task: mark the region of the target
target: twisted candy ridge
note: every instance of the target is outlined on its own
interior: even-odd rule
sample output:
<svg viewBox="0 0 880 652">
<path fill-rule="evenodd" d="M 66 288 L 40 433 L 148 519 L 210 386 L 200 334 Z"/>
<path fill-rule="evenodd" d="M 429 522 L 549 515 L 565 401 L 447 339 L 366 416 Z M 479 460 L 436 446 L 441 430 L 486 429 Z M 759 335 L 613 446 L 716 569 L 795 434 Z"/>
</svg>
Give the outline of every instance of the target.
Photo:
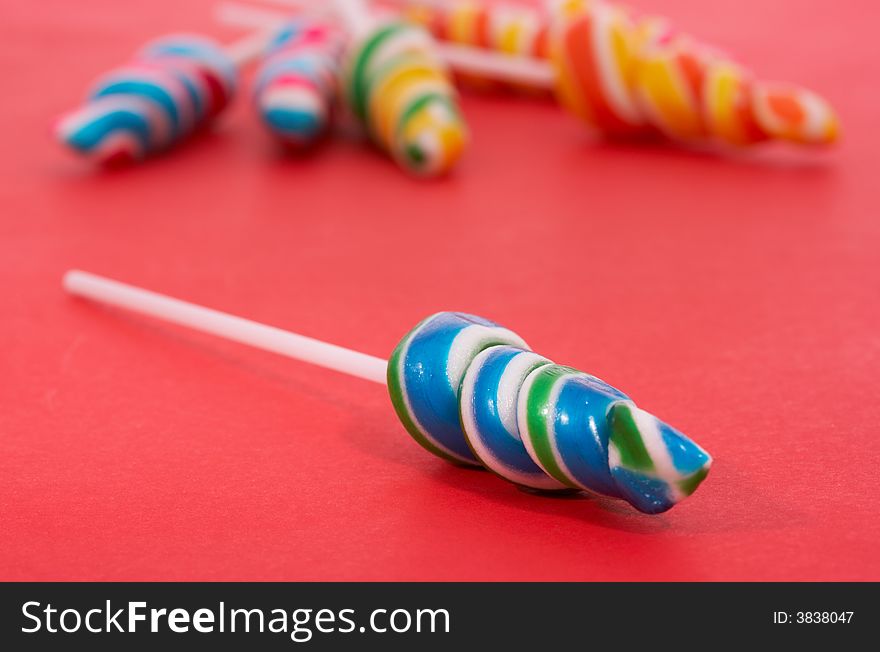
<svg viewBox="0 0 880 652">
<path fill-rule="evenodd" d="M 532 352 L 520 336 L 488 320 L 461 313 L 442 312 L 424 319 L 398 344 L 388 364 L 388 385 L 392 403 L 404 427 L 419 444 L 439 457 L 460 464 L 482 466 L 517 485 L 544 491 L 583 490 L 625 500 L 641 511 L 651 513 L 666 511 L 692 493 L 707 475 L 712 457 L 687 437 L 636 406 L 628 396 L 594 376 L 556 364 Z"/>
</svg>

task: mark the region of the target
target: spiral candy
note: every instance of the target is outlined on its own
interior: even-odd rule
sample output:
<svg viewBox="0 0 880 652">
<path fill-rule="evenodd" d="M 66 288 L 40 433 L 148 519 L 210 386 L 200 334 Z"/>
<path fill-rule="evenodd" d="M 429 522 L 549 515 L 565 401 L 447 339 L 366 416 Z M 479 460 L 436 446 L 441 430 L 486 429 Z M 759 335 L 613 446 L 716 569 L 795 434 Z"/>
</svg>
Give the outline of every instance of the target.
<svg viewBox="0 0 880 652">
<path fill-rule="evenodd" d="M 268 56 L 255 76 L 254 99 L 262 122 L 273 135 L 283 143 L 294 146 L 306 146 L 314 142 L 327 130 L 340 88 L 340 71 L 343 42 L 342 34 L 330 24 L 312 23 L 300 20 L 289 24 L 277 34 L 268 47 Z"/>
<path fill-rule="evenodd" d="M 456 93 L 442 65 L 433 53 L 431 38 L 423 29 L 400 22 L 386 22 L 373 29 L 353 46 L 349 56 L 346 86 L 349 103 L 355 116 L 364 124 L 374 140 L 406 169 L 420 175 L 429 176 L 445 173 L 455 164 L 463 151 L 467 140 L 467 131 L 457 105 Z"/>
<path fill-rule="evenodd" d="M 623 7 L 599 1 L 570 4 L 554 36 L 551 57 L 558 74 L 558 92 L 561 102 L 582 119 L 604 133 L 614 135 L 660 133 L 673 140 L 689 142 L 716 140 L 732 145 L 743 146 L 773 139 L 803 144 L 829 144 L 836 140 L 839 130 L 837 118 L 829 105 L 815 94 L 799 87 L 763 82 L 722 53 L 674 30 L 661 18 L 637 16 Z"/>
<path fill-rule="evenodd" d="M 237 80 L 236 66 L 220 46 L 209 40 L 198 36 L 172 36 L 157 41 L 147 46 L 133 62 L 107 74 L 99 80 L 84 106 L 62 117 L 57 126 L 58 138 L 76 152 L 103 163 L 111 164 L 140 160 L 149 154 L 166 148 L 188 135 L 220 113 L 227 106 L 234 94 Z"/>
<path fill-rule="evenodd" d="M 446 7 L 425 6 L 415 2 L 406 2 L 405 16 L 427 26 L 438 38 L 506 53 L 550 59 L 557 73 L 557 96 L 566 108 L 601 133 L 614 136 L 661 134 L 678 141 L 698 142 L 712 139 L 741 147 L 772 139 L 804 144 L 829 144 L 839 136 L 839 123 L 831 107 L 819 96 L 803 88 L 763 81 L 722 53 L 672 29 L 665 19 L 638 15 L 623 6 L 597 0 L 561 0 L 553 18 L 533 10 L 480 3 L 475 0 L 459 0 Z"/>
<path fill-rule="evenodd" d="M 628 396 L 595 377 L 535 355 L 518 335 L 488 320 L 460 313 L 443 312 L 425 319 L 403 338 L 389 359 L 387 380 L 392 403 L 404 427 L 419 444 L 436 455 L 459 464 L 481 465 L 517 485 L 546 491 L 583 490 L 625 500 L 641 511 L 651 513 L 664 512 L 694 492 L 708 473 L 712 457 L 685 436 L 636 406 Z"/>
</svg>

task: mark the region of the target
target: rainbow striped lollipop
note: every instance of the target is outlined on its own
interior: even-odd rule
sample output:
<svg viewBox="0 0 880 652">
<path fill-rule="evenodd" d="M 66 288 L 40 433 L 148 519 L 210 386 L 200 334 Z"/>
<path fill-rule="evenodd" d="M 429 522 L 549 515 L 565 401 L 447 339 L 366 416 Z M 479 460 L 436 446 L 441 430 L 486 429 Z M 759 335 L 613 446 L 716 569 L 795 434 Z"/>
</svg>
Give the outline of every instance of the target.
<svg viewBox="0 0 880 652">
<path fill-rule="evenodd" d="M 456 94 L 443 65 L 433 52 L 430 39 L 424 31 L 401 22 L 390 22 L 378 27 L 356 42 L 349 56 L 347 83 L 349 102 L 354 114 L 365 126 L 377 144 L 390 153 L 401 166 L 417 175 L 434 176 L 448 172 L 460 158 L 467 140 L 467 130 L 457 104 Z"/>
<path fill-rule="evenodd" d="M 254 88 L 254 100 L 263 123 L 269 132 L 282 143 L 296 147 L 310 146 L 327 131 L 340 90 L 341 60 L 344 43 L 343 34 L 330 24 L 301 19 L 291 22 L 281 29 L 267 49 L 267 56 L 257 72 Z"/>
<path fill-rule="evenodd" d="M 553 42 L 552 58 L 558 78 L 558 94 L 563 104 L 576 115 L 603 133 L 614 135 L 660 133 L 675 141 L 694 142 L 716 140 L 740 147 L 775 138 L 805 145 L 834 143 L 840 130 L 836 116 L 826 102 L 808 90 L 764 82 L 722 53 L 674 31 L 661 19 L 636 16 L 619 6 L 601 2 L 593 2 L 572 12 L 562 23 Z"/>
<path fill-rule="evenodd" d="M 209 122 L 227 108 L 236 91 L 239 64 L 255 55 L 267 38 L 261 34 L 242 41 L 227 49 L 204 37 L 188 35 L 171 36 L 156 41 L 145 47 L 131 63 L 107 73 L 97 82 L 84 106 L 65 115 L 56 123 L 57 138 L 75 152 L 103 164 L 118 164 L 141 160 L 148 155 L 169 148 Z"/>
<path fill-rule="evenodd" d="M 518 486 L 544 491 L 585 491 L 624 500 L 640 511 L 653 514 L 666 511 L 693 493 L 708 473 L 712 458 L 689 438 L 636 406 L 628 396 L 594 376 L 554 363 L 532 352 L 521 336 L 489 320 L 461 313 L 441 312 L 426 318 L 401 340 L 388 361 L 79 271 L 67 272 L 63 286 L 73 294 L 134 311 L 387 385 L 392 404 L 405 429 L 419 445 L 440 458 L 462 465 L 482 466 Z"/>
</svg>

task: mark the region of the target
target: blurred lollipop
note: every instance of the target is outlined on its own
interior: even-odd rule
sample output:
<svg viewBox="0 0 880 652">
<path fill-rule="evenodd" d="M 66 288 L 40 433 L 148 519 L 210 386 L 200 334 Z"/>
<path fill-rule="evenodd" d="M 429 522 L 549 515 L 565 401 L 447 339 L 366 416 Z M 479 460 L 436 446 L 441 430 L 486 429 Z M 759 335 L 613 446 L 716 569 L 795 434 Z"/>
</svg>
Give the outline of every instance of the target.
<svg viewBox="0 0 880 652">
<path fill-rule="evenodd" d="M 397 0 L 405 15 L 424 24 L 439 38 L 449 40 L 437 50 L 455 70 L 490 80 L 554 90 L 562 105 L 596 131 L 615 138 L 660 134 L 679 142 L 695 143 L 720 142 L 741 147 L 769 140 L 780 140 L 802 145 L 824 145 L 836 142 L 840 131 L 838 118 L 828 102 L 813 92 L 796 85 L 763 80 L 719 50 L 674 30 L 664 18 L 640 15 L 622 6 L 598 0 L 561 0 L 552 12 L 463 0 L 444 3 L 422 0 Z M 302 6 L 307 0 L 271 0 L 277 3 Z"/>
<path fill-rule="evenodd" d="M 271 41 L 256 76 L 254 86 L 254 101 L 262 122 L 272 136 L 281 143 L 297 148 L 307 147 L 315 143 L 329 128 L 338 100 L 341 84 L 341 72 L 344 34 L 330 23 L 299 18 L 285 25 Z"/>
<path fill-rule="evenodd" d="M 262 30 L 226 47 L 202 36 L 174 35 L 159 39 L 145 46 L 131 62 L 103 75 L 93 87 L 84 105 L 62 116 L 55 125 L 58 140 L 78 154 L 103 164 L 118 164 L 141 160 L 150 154 L 170 148 L 210 122 L 229 105 L 238 87 L 238 68 L 260 54 L 271 34 Z"/>
<path fill-rule="evenodd" d="M 341 0 L 332 7 L 309 12 L 322 18 L 332 16 L 341 19 L 347 42 L 342 61 L 342 77 L 340 82 L 347 107 L 376 144 L 406 170 L 418 176 L 438 176 L 450 171 L 463 153 L 467 142 L 467 129 L 458 106 L 457 94 L 444 63 L 435 50 L 435 44 L 428 32 L 407 22 L 376 16 L 363 10 L 362 5 Z M 221 22 L 252 28 L 276 29 L 290 20 L 297 22 L 304 20 L 302 14 L 293 18 L 277 12 L 234 3 L 223 3 L 217 7 L 216 16 Z"/>
</svg>

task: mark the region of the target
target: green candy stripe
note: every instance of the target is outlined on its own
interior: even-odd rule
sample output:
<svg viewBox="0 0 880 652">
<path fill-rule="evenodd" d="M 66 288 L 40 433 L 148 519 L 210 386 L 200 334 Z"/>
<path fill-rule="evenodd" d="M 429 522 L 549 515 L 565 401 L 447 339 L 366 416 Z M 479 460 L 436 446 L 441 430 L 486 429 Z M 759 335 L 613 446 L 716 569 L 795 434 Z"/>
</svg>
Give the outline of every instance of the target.
<svg viewBox="0 0 880 652">
<path fill-rule="evenodd" d="M 677 486 L 685 496 L 690 496 L 698 487 L 708 474 L 709 470 L 709 466 L 704 466 L 695 472 L 690 476 L 677 482 Z"/>
<path fill-rule="evenodd" d="M 357 51 L 352 65 L 349 82 L 349 93 L 353 111 L 358 118 L 365 120 L 367 111 L 369 92 L 369 81 L 366 74 L 367 69 L 373 57 L 379 48 L 388 40 L 407 27 L 398 23 L 390 23 L 377 30 L 367 39 Z"/>
<path fill-rule="evenodd" d="M 377 84 L 381 83 L 391 75 L 399 70 L 405 70 L 424 63 L 431 64 L 431 61 L 426 61 L 423 56 L 408 51 L 398 53 L 384 61 L 374 70 L 368 74 L 364 73 L 362 81 L 362 89 L 364 105 L 364 115 L 368 118 L 370 100 Z M 417 97 L 415 102 L 427 95 L 432 95 L 444 100 L 454 108 L 449 96 L 453 93 L 453 89 L 448 84 L 444 84 L 446 92 L 445 94 L 435 90 L 425 90 Z M 406 114 L 405 110 L 402 115 Z"/>
<path fill-rule="evenodd" d="M 455 115 L 454 103 L 446 96 L 435 92 L 430 92 L 420 96 L 407 107 L 402 113 L 398 121 L 395 140 L 399 142 L 399 136 L 405 129 L 409 121 L 421 110 L 432 103 L 438 103 L 443 104 L 450 108 Z M 408 161 L 417 164 L 417 167 L 421 167 L 426 161 L 423 150 L 409 143 L 405 143 L 406 148 L 404 151 Z"/>
<path fill-rule="evenodd" d="M 363 79 L 364 112 L 363 114 L 371 133 L 375 135 L 376 131 L 372 123 L 372 117 L 369 111 L 370 100 L 373 96 L 375 90 L 375 86 L 399 69 L 404 69 L 411 66 L 412 58 L 412 53 L 400 53 L 388 59 Z M 398 126 L 402 118 L 398 117 Z"/>
<path fill-rule="evenodd" d="M 565 377 L 578 372 L 574 369 L 554 365 L 543 368 L 535 374 L 535 378 L 530 387 L 527 398 L 527 436 L 541 464 L 547 473 L 560 482 L 573 488 L 578 488 L 568 477 L 559 466 L 554 455 L 550 438 L 549 427 L 550 419 L 554 418 L 551 397 L 556 383 L 564 381 Z"/>
<path fill-rule="evenodd" d="M 394 409 L 403 426 L 418 444 L 435 455 L 455 464 L 462 464 L 461 460 L 450 455 L 444 450 L 439 448 L 426 438 L 412 418 L 404 397 L 403 385 L 400 368 L 402 359 L 412 338 L 417 334 L 426 323 L 433 319 L 437 315 L 431 315 L 420 322 L 399 342 L 390 356 L 387 368 L 387 385 L 391 401 Z"/>
<path fill-rule="evenodd" d="M 626 468 L 633 470 L 646 472 L 655 470 L 653 461 L 645 446 L 640 432 L 632 414 L 630 406 L 620 402 L 613 407 L 613 417 L 610 421 L 611 430 L 610 439 L 617 449 L 620 455 L 621 465 Z"/>
</svg>

